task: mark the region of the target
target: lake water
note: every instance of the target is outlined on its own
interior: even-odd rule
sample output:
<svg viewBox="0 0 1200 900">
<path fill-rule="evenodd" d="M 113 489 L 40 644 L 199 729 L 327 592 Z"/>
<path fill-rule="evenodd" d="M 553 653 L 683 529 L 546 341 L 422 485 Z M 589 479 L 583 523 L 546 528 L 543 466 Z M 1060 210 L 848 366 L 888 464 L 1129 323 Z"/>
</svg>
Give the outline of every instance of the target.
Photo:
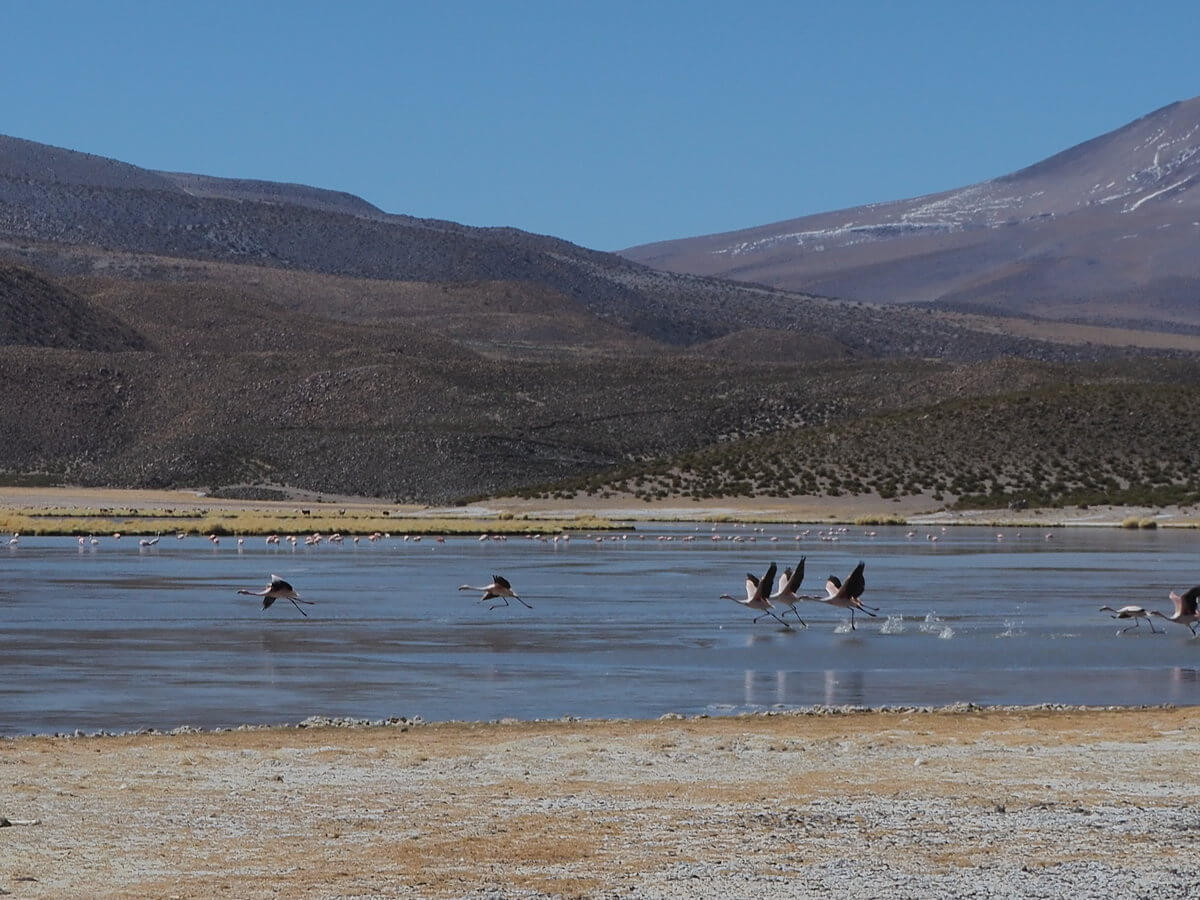
<svg viewBox="0 0 1200 900">
<path fill-rule="evenodd" d="M 1200 703 L 1200 643 L 1187 628 L 1161 620 L 1126 634 L 1097 606 L 1133 603 L 1171 613 L 1167 592 L 1200 583 L 1200 532 L 1173 530 L 1060 529 L 1046 530 L 941 529 L 851 528 L 834 542 L 788 525 L 755 530 L 721 524 L 717 535 L 743 539 L 711 541 L 711 527 L 641 525 L 622 540 L 597 542 L 579 534 L 559 545 L 514 537 L 503 543 L 464 538 L 335 546 L 270 548 L 254 537 L 239 551 L 233 539 L 164 538 L 155 549 L 140 549 L 135 535 L 80 548 L 74 538 L 21 538 L 18 547 L 0 546 L 0 733 L 295 722 L 314 714 L 366 717 L 421 716 L 428 720 L 560 717 L 653 717 L 668 712 L 715 714 L 822 704 L 882 705 L 1067 703 L 1108 705 Z M 867 561 L 865 602 L 882 610 L 849 633 L 846 612 L 811 602 L 801 610 L 810 627 L 785 630 L 718 595 L 744 596 L 744 574 L 790 563 L 808 556 L 804 593 L 818 593 L 830 572 L 844 577 L 860 558 Z M 316 602 L 305 619 L 285 600 L 262 613 L 258 598 L 235 595 L 236 588 L 259 589 L 276 572 Z M 488 583 L 493 572 L 505 574 L 534 610 L 516 605 L 490 611 L 457 585 Z"/>
</svg>

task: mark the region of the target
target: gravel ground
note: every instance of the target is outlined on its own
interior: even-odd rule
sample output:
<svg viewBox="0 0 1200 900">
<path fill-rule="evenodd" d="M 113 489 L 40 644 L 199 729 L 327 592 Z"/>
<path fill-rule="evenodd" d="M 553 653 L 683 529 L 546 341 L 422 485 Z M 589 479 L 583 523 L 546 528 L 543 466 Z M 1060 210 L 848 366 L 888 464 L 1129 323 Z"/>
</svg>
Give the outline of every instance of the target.
<svg viewBox="0 0 1200 900">
<path fill-rule="evenodd" d="M 251 729 L 226 733 L 0 739 L 0 813 L 14 824 L 0 830 L 0 891 L 16 896 L 553 898 L 557 897 L 720 898 L 761 897 L 1184 897 L 1200 895 L 1200 863 L 1190 841 L 1200 828 L 1200 785 L 1192 763 L 1200 730 L 1200 710 L 1159 708 L 1124 710 L 998 710 L 825 712 L 732 718 L 420 725 Z"/>
</svg>

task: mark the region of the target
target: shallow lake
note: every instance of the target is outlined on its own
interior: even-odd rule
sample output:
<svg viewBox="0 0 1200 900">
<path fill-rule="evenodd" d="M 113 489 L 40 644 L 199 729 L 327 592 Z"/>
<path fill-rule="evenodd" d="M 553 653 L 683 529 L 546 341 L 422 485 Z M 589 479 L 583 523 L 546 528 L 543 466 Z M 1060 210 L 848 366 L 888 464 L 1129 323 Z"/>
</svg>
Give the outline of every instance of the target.
<svg viewBox="0 0 1200 900">
<path fill-rule="evenodd" d="M 568 544 L 513 537 L 502 543 L 465 538 L 402 540 L 271 548 L 262 541 L 164 537 L 155 548 L 140 548 L 136 534 L 80 547 L 75 538 L 21 538 L 17 547 L 0 546 L 0 733 L 296 722 L 308 716 L 421 716 L 428 720 L 560 717 L 653 717 L 668 712 L 715 714 L 822 704 L 880 705 L 1069 703 L 1107 705 L 1200 703 L 1200 642 L 1187 628 L 1157 619 L 1125 634 L 1098 606 L 1133 603 L 1171 613 L 1167 593 L 1200 583 L 1200 532 L 1182 530 L 922 528 L 851 528 L 832 539 L 817 526 L 740 527 L 700 525 L 642 525 L 611 540 L 574 535 Z M 786 630 L 719 596 L 744 596 L 745 573 L 789 565 L 807 556 L 804 593 L 820 594 L 827 574 L 846 575 L 859 559 L 867 561 L 865 602 L 881 609 L 850 632 L 847 612 L 811 602 L 800 609 L 809 627 Z M 262 612 L 258 598 L 235 595 L 237 588 L 259 589 L 276 572 L 316 602 L 305 619 L 285 600 Z M 532 606 L 488 610 L 458 584 L 487 584 L 493 572 L 504 574 Z"/>
</svg>

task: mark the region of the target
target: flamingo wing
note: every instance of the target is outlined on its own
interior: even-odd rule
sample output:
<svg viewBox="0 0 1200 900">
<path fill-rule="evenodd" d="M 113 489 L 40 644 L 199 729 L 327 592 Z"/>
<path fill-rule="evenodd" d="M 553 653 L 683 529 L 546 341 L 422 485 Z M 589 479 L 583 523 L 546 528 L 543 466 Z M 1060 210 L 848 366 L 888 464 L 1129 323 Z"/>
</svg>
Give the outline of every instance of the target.
<svg viewBox="0 0 1200 900">
<path fill-rule="evenodd" d="M 506 589 L 511 589 L 511 583 L 505 578 L 503 576 L 494 574 L 493 577 L 493 582 L 495 586 Z"/>
<path fill-rule="evenodd" d="M 846 595 L 853 598 L 860 598 L 865 589 L 865 580 L 863 573 L 865 563 L 860 561 L 845 583 L 844 588 Z"/>
<path fill-rule="evenodd" d="M 755 592 L 750 599 L 766 599 L 770 593 L 771 589 L 775 582 L 775 576 L 777 569 L 776 563 L 772 562 L 763 577 L 758 582 Z"/>
<path fill-rule="evenodd" d="M 746 586 L 747 602 L 753 601 L 758 589 L 759 579 L 752 574 L 748 573 L 745 584 Z"/>
<path fill-rule="evenodd" d="M 1177 608 L 1181 607 L 1181 611 L 1188 614 L 1195 615 L 1197 611 L 1198 603 L 1200 603 L 1200 586 L 1194 586 L 1182 595 L 1181 599 L 1181 604 L 1177 604 Z"/>
<path fill-rule="evenodd" d="M 797 592 L 803 580 L 804 574 L 806 557 L 803 557 L 791 573 L 786 584 L 785 590 L 793 594 Z"/>
</svg>

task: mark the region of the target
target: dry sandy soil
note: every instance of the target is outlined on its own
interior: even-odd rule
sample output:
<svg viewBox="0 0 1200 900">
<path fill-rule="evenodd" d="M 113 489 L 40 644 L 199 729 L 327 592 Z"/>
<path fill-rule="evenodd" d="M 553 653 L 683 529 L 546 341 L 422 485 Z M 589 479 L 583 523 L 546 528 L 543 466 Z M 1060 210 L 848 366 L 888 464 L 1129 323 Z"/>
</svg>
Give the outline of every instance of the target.
<svg viewBox="0 0 1200 900">
<path fill-rule="evenodd" d="M 1161 526 L 1200 527 L 1200 512 L 1194 508 L 1104 507 L 1023 510 L 945 511 L 928 496 L 910 496 L 896 502 L 868 496 L 853 497 L 731 498 L 701 504 L 670 500 L 648 503 L 626 496 L 572 500 L 532 500 L 517 498 L 499 498 L 470 506 L 441 508 L 397 505 L 369 498 L 327 498 L 324 504 L 311 499 L 280 501 L 240 501 L 206 497 L 190 491 L 163 491 L 70 487 L 0 487 L 0 509 L 24 511 L 84 508 L 95 509 L 136 508 L 143 514 L 167 508 L 293 514 L 298 507 L 310 508 L 315 515 L 346 508 L 350 513 L 376 513 L 386 509 L 394 515 L 415 517 L 489 519 L 506 512 L 535 519 L 594 517 L 618 520 L 701 520 L 726 517 L 745 520 L 811 522 L 852 522 L 862 516 L 901 517 L 915 524 L 982 524 L 1001 522 L 1035 527 L 1065 525 L 1118 526 L 1129 517 L 1152 520 Z"/>
<path fill-rule="evenodd" d="M 1200 824 L 1200 782 L 1194 777 L 1200 710 L 1030 710 L 823 713 L 687 720 L 470 724 L 255 730 L 197 734 L 0 740 L 0 815 L 29 824 L 0 829 L 0 891 L 19 897 L 107 896 L 204 897 L 774 897 L 1185 897 L 1200 890 L 1200 864 L 1192 841 Z"/>
</svg>

